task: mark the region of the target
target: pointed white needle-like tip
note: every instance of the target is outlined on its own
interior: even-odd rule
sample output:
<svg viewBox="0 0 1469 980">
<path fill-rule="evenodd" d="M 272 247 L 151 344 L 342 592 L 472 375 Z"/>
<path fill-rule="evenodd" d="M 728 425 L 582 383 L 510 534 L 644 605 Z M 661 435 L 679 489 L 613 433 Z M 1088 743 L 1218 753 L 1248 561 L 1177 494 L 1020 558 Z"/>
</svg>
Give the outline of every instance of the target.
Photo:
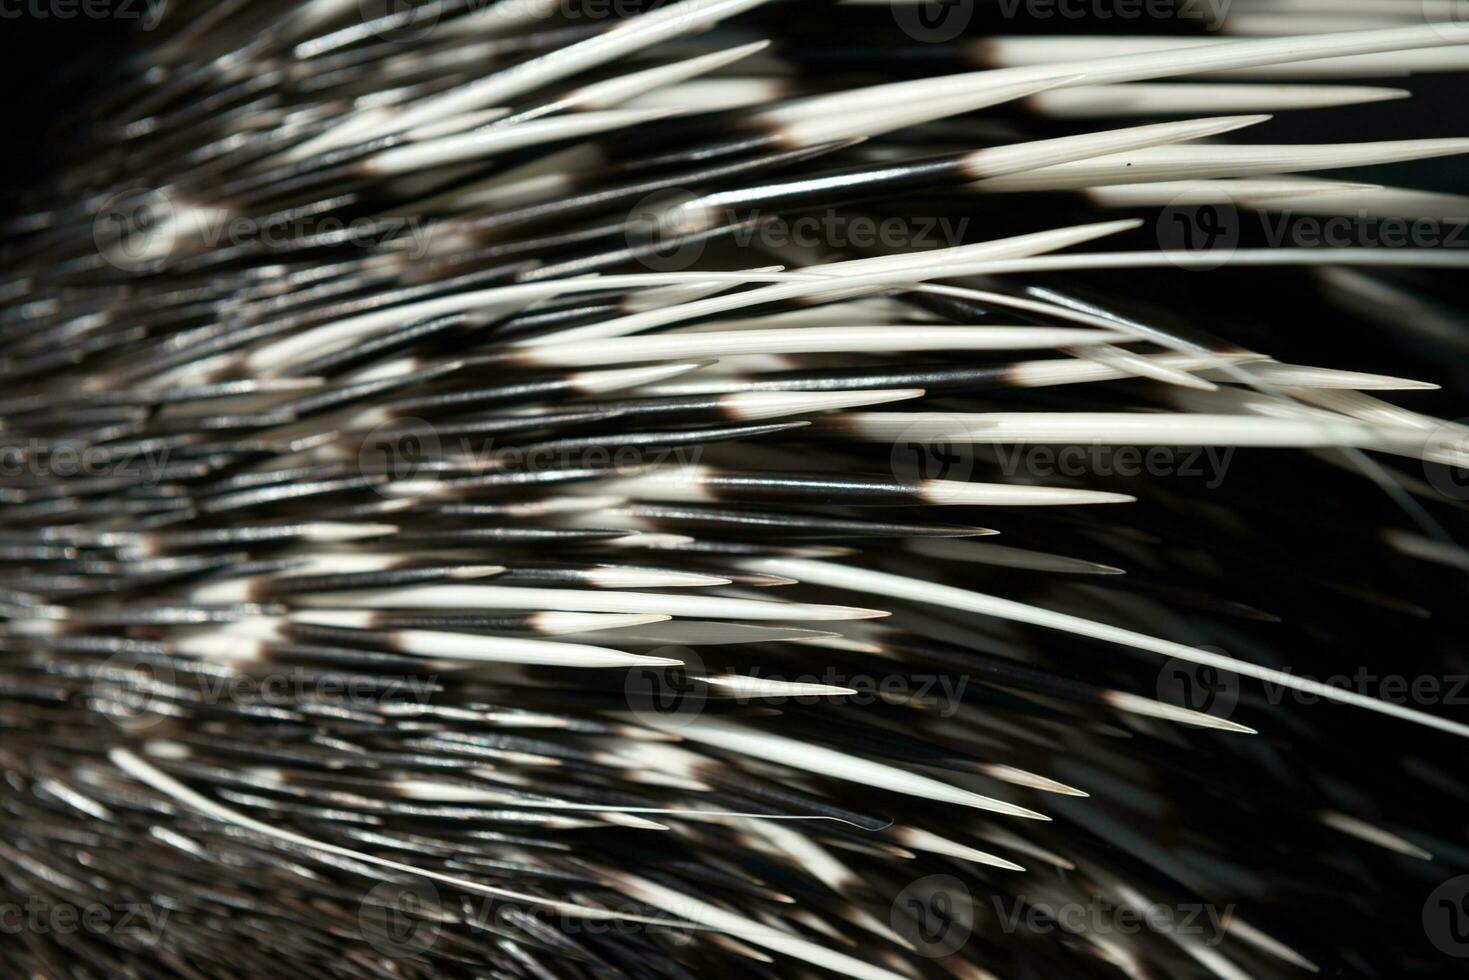
<svg viewBox="0 0 1469 980">
<path fill-rule="evenodd" d="M 530 621 L 535 631 L 549 635 L 564 635 L 602 630 L 615 630 L 670 621 L 674 617 L 660 614 L 611 614 L 564 612 L 540 612 L 532 614 Z"/>
<path fill-rule="evenodd" d="M 756 420 L 798 414 L 827 412 L 868 405 L 882 404 L 923 397 L 925 390 L 917 388 L 856 391 L 812 392 L 756 392 L 732 394 L 723 399 L 727 410 L 741 420 Z"/>
<path fill-rule="evenodd" d="M 1135 502 L 1136 498 L 1130 495 L 1112 492 L 1058 487 L 1031 486 L 1018 484 L 987 484 L 940 480 L 927 480 L 918 486 L 918 493 L 926 503 L 937 505 L 1044 506 L 1095 505 Z"/>
<path fill-rule="evenodd" d="M 831 612 L 827 615 L 803 617 L 814 621 L 818 620 L 837 621 L 888 618 L 893 614 L 889 611 L 856 607 L 834 606 L 820 607 Z"/>
<path fill-rule="evenodd" d="M 1225 718 L 1116 690 L 1110 690 L 1102 693 L 1101 700 L 1119 710 L 1189 725 L 1239 734 L 1258 735 L 1257 730 Z"/>
<path fill-rule="evenodd" d="M 1090 797 L 1089 793 L 1047 777 L 1011 766 L 998 764 L 989 764 L 981 767 L 981 771 L 995 779 L 1044 792 L 1075 797 Z"/>
</svg>

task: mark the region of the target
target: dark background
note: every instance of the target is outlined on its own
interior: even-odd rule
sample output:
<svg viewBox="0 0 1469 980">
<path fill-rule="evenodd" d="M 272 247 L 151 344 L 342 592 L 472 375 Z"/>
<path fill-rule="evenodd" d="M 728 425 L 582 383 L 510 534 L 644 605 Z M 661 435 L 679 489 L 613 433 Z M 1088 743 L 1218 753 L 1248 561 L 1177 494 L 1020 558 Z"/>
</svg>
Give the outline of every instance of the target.
<svg viewBox="0 0 1469 980">
<path fill-rule="evenodd" d="M 6 93 L 4 151 L 0 153 L 0 177 L 6 204 L 28 188 L 45 181 L 49 156 L 46 136 L 53 118 L 79 104 L 119 60 L 120 52 L 138 28 L 137 20 L 75 18 L 67 20 L 26 16 L 0 18 L 0 92 Z M 8 12 L 24 9 L 21 0 L 5 0 L 4 9 Z M 142 9 L 135 0 L 128 7 Z"/>
</svg>

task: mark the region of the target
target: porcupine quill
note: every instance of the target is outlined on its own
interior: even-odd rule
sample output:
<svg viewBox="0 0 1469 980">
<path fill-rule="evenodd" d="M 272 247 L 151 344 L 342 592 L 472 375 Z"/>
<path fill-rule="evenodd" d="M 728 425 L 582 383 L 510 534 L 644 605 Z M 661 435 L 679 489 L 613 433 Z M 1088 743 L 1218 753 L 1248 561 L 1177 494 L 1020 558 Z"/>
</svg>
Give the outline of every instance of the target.
<svg viewBox="0 0 1469 980">
<path fill-rule="evenodd" d="M 1237 0 L 1211 18 L 1180 2 L 1122 22 L 1097 8 L 888 0 L 692 0 L 618 4 L 235 0 L 159 6 L 93 100 L 59 122 L 50 146 L 61 163 L 0 226 L 0 650 L 1 961 L 16 977 L 795 977 L 930 978 L 1444 976 L 1467 954 L 1463 742 L 1466 427 L 1461 247 L 1366 233 L 1461 226 L 1469 196 L 1399 185 L 1384 165 L 1463 158 L 1469 138 L 1403 138 L 1384 123 L 1424 76 L 1469 71 L 1469 30 L 1453 0 Z M 56 929 L 60 908 L 105 913 L 81 930 Z M 1347 241 L 1306 241 L 1325 221 L 1355 229 Z"/>
</svg>

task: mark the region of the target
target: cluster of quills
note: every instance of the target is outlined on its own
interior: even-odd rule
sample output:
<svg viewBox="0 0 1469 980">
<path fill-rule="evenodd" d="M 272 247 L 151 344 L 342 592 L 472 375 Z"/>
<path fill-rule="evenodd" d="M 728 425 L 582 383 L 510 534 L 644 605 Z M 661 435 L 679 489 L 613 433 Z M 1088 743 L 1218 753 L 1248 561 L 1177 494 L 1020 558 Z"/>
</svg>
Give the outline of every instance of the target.
<svg viewBox="0 0 1469 980">
<path fill-rule="evenodd" d="M 581 5 L 560 0 L 440 0 L 374 12 L 353 0 L 186 0 L 161 7 L 91 102 L 55 124 L 56 168 L 0 227 L 0 929 L 0 972 L 31 978 L 936 978 L 940 979 L 1446 977 L 1469 947 L 1449 883 L 1469 870 L 1464 702 L 1469 439 L 1463 278 L 1469 250 L 1444 242 L 1306 244 L 1260 234 L 1282 216 L 1453 230 L 1469 199 L 1401 186 L 1362 168 L 1464 154 L 1469 138 L 1374 139 L 1408 89 L 1469 69 L 1469 31 L 1452 0 L 1238 0 L 1206 23 L 1196 3 L 1152 20 L 1029 16 L 1027 4 L 717 0 Z M 784 235 L 806 218 L 822 237 Z"/>
</svg>

